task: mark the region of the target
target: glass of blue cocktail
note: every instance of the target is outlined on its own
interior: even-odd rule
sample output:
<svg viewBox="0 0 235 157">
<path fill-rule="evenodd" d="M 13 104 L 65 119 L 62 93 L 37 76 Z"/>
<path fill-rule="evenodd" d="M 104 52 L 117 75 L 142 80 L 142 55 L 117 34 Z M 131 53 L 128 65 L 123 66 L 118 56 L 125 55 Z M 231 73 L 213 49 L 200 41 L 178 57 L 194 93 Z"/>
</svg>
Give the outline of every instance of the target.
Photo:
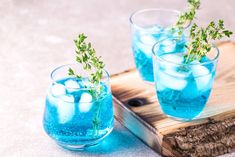
<svg viewBox="0 0 235 157">
<path fill-rule="evenodd" d="M 199 61 L 195 60 L 191 62 L 186 63 L 186 59 L 187 50 L 185 46 L 189 40 L 182 40 L 182 37 L 178 38 L 172 38 L 164 39 L 156 43 L 153 48 L 154 74 L 157 95 L 159 103 L 163 112 L 167 115 L 174 118 L 182 120 L 191 120 L 196 118 L 203 110 L 208 100 L 214 80 L 217 64 L 219 53 L 219 51 L 215 45 L 213 45 L 210 53 L 205 56 Z"/>
<path fill-rule="evenodd" d="M 179 12 L 175 10 L 165 9 L 147 9 L 143 10 L 137 11 L 132 14 L 130 18 L 132 34 L 132 49 L 136 66 L 136 68 L 138 71 L 141 77 L 144 81 L 153 82 L 154 82 L 153 71 L 152 52 L 152 48 L 155 43 L 160 40 L 174 36 L 178 35 L 178 33 L 177 29 L 171 30 L 172 26 L 176 23 L 179 15 Z M 188 26 L 184 27 L 187 28 Z"/>
<path fill-rule="evenodd" d="M 109 83 L 109 75 L 104 69 L 103 74 L 102 80 L 101 78 L 99 95 L 93 96 L 97 89 L 92 86 L 91 83 L 86 76 L 89 75 L 86 71 L 84 71 L 81 65 L 72 64 L 70 65 L 66 65 L 56 68 L 51 74 L 52 83 L 49 87 L 46 98 L 45 113 L 44 111 L 43 125 L 46 132 L 49 136 L 53 139 L 61 146 L 68 149 L 73 150 L 78 150 L 88 146 L 94 145 L 98 143 L 112 131 L 113 127 L 114 118 L 113 113 L 112 100 L 112 96 Z M 78 74 L 85 77 L 79 78 L 68 75 L 68 69 L 71 68 Z"/>
</svg>

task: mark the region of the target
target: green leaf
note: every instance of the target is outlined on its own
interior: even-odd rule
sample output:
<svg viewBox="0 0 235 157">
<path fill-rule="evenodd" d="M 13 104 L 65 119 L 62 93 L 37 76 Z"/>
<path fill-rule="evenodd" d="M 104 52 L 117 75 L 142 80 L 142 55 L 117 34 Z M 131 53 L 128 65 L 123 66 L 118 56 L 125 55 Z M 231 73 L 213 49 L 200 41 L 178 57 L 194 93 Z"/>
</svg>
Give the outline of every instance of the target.
<svg viewBox="0 0 235 157">
<path fill-rule="evenodd" d="M 71 75 L 75 75 L 74 71 L 70 68 L 68 70 L 68 75 L 73 76 Z"/>
<path fill-rule="evenodd" d="M 226 30 L 222 32 L 226 35 L 225 36 L 229 37 L 234 33 L 228 30 Z"/>
</svg>

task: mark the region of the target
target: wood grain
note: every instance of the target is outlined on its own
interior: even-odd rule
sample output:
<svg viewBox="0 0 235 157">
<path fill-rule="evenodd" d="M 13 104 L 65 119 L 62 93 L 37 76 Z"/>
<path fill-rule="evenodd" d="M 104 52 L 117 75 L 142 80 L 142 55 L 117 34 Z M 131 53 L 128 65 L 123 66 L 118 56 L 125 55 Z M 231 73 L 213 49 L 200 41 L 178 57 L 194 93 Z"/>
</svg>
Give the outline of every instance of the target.
<svg viewBox="0 0 235 157">
<path fill-rule="evenodd" d="M 230 152 L 235 148 L 235 43 L 230 42 L 219 43 L 220 56 L 217 70 L 217 74 L 211 95 L 204 111 L 198 118 L 197 120 L 190 122 L 177 121 L 166 116 L 162 112 L 157 99 L 154 86 L 141 80 L 137 72 L 133 69 L 111 76 L 111 82 L 114 102 L 115 114 L 116 119 L 120 121 L 124 125 L 144 142 L 152 148 L 165 156 L 174 156 L 178 157 L 185 156 L 216 156 Z M 136 100 L 140 100 L 142 103 L 135 106 L 128 105 L 128 103 L 136 103 Z"/>
</svg>

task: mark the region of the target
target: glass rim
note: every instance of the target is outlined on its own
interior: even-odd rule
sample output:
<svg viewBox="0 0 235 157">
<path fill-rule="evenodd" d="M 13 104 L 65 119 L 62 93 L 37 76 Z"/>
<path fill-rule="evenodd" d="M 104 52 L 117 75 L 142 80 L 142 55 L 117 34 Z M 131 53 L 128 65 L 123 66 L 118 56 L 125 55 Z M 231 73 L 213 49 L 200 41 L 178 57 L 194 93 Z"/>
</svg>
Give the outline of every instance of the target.
<svg viewBox="0 0 235 157">
<path fill-rule="evenodd" d="M 155 47 L 165 40 L 169 39 L 170 38 L 165 38 L 163 39 L 158 41 L 153 45 L 152 49 L 152 53 L 153 57 L 159 58 L 161 60 L 169 63 L 172 64 L 179 66 L 194 65 L 203 65 L 211 63 L 217 61 L 220 54 L 220 52 L 218 48 L 215 43 L 210 43 L 212 44 L 212 48 L 214 48 L 216 52 L 215 58 L 214 56 L 213 59 L 211 59 L 205 62 L 198 62 L 182 63 L 178 63 L 167 60 L 160 56 L 156 55 L 155 51 Z M 173 37 L 173 39 L 177 39 L 179 38 Z"/>
<path fill-rule="evenodd" d="M 95 89 L 95 87 L 90 87 L 88 88 L 84 87 L 80 88 L 82 87 L 75 88 L 67 87 L 64 85 L 58 82 L 58 80 L 55 80 L 53 77 L 54 73 L 60 69 L 66 67 L 78 65 L 79 64 L 73 63 L 69 64 L 65 64 L 57 67 L 53 70 L 52 71 L 50 75 L 50 77 L 53 83 L 58 84 L 63 86 L 67 89 L 87 90 L 91 89 Z M 106 80 L 104 81 L 100 81 L 102 82 L 109 83 L 110 77 L 109 73 L 104 69 L 103 70 L 103 76 L 104 78 L 100 80 Z M 68 75 L 68 77 L 63 77 L 66 78 L 72 77 L 71 78 L 75 78 Z M 84 78 L 89 78 L 87 77 L 81 77 Z"/>
<path fill-rule="evenodd" d="M 180 15 L 180 11 L 175 9 L 159 8 L 145 8 L 147 9 L 142 9 L 134 11 L 131 15 L 130 14 L 129 20 L 131 24 L 139 29 L 145 29 L 144 27 L 140 26 L 134 22 L 133 18 L 135 18 L 133 17 L 141 13 L 152 11 L 157 11 L 162 12 L 160 11 L 169 12 L 175 13 L 179 16 Z M 191 24 L 191 20 L 189 23 L 189 24 L 182 28 L 184 29 L 188 28 Z M 167 28 L 170 27 L 169 25 Z"/>
</svg>

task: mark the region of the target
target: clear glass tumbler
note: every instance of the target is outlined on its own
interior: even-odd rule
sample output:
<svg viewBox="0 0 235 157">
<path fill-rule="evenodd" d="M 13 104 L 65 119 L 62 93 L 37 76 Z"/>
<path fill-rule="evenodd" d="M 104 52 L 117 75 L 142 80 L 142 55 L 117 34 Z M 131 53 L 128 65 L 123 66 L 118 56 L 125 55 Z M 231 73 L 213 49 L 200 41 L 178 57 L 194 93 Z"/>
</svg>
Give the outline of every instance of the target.
<svg viewBox="0 0 235 157">
<path fill-rule="evenodd" d="M 103 71 L 103 76 L 101 83 L 100 82 L 101 89 L 98 95 L 94 97 L 94 93 L 96 90 L 87 79 L 88 73 L 84 72 L 81 66 L 74 64 L 70 65 L 66 65 L 56 68 L 51 74 L 52 83 L 49 87 L 47 94 L 43 121 L 43 125 L 46 132 L 49 136 L 53 139 L 61 146 L 67 149 L 74 150 L 79 150 L 84 148 L 88 146 L 94 145 L 98 143 L 112 131 L 114 121 L 112 101 L 112 94 L 110 89 L 109 80 L 109 74 L 105 71 Z M 78 74 L 84 76 L 82 79 L 75 78 L 68 75 L 68 69 L 71 68 Z"/>
<path fill-rule="evenodd" d="M 140 10 L 135 12 L 131 15 L 130 19 L 132 34 L 132 49 L 136 66 L 136 68 L 138 71 L 141 77 L 144 81 L 153 82 L 154 82 L 153 71 L 152 52 L 152 48 L 155 43 L 160 40 L 177 35 L 178 35 L 178 31 L 170 31 L 171 27 L 175 24 L 178 18 L 179 14 L 179 12 L 175 10 L 165 9 L 146 9 L 144 10 Z M 186 30 L 190 24 L 185 27 Z"/>
<path fill-rule="evenodd" d="M 193 61 L 185 64 L 186 56 L 185 58 L 186 50 L 181 49 L 188 43 L 184 41 L 182 43 L 179 38 L 169 38 L 164 40 L 162 40 L 156 43 L 153 48 L 154 71 L 154 75 L 157 95 L 162 111 L 167 115 L 174 118 L 181 120 L 186 120 L 186 121 L 194 119 L 202 112 L 208 100 L 212 87 L 216 71 L 217 63 L 219 55 L 219 50 L 214 44 L 210 53 L 202 58 L 200 61 Z M 171 44 L 164 42 L 167 40 L 172 40 Z M 164 49 L 164 47 L 168 47 L 168 49 Z"/>
</svg>

